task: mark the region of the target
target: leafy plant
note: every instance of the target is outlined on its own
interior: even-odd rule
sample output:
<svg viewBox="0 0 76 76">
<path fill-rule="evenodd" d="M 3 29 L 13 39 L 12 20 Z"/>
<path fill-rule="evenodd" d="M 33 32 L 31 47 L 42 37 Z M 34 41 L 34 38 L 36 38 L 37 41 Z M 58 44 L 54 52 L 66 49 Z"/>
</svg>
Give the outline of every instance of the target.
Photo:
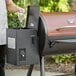
<svg viewBox="0 0 76 76">
<path fill-rule="evenodd" d="M 52 57 L 55 61 L 57 63 L 70 63 L 75 61 L 76 59 L 76 55 L 74 54 L 70 54 L 68 55 L 62 55 L 52 56 Z"/>
</svg>

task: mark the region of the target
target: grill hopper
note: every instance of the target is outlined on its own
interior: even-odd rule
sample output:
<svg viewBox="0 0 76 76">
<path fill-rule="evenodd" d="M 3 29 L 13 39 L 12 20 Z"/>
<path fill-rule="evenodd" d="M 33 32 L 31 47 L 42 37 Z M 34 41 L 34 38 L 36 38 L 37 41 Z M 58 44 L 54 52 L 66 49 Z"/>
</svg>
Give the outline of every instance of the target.
<svg viewBox="0 0 76 76">
<path fill-rule="evenodd" d="M 41 13 L 39 24 L 39 30 L 38 28 L 39 32 L 38 30 L 39 40 L 39 50 L 41 55 L 50 55 L 48 54 L 52 55 L 61 54 L 76 53 L 76 13 L 74 12 L 63 12 L 59 13 L 61 12 L 46 13 L 42 12 L 44 13 Z"/>
</svg>

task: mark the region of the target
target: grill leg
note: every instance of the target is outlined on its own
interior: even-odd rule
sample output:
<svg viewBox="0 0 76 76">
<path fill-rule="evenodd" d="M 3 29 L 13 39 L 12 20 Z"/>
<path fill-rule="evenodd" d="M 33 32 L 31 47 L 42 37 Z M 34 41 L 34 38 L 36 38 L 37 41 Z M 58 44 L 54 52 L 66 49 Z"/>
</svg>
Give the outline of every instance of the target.
<svg viewBox="0 0 76 76">
<path fill-rule="evenodd" d="M 28 71 L 27 76 L 31 76 L 32 74 L 33 69 L 34 65 L 33 63 L 31 66 L 30 64 L 30 67 Z"/>
<path fill-rule="evenodd" d="M 44 57 L 43 55 L 40 59 L 40 76 L 45 76 L 44 64 Z"/>
</svg>

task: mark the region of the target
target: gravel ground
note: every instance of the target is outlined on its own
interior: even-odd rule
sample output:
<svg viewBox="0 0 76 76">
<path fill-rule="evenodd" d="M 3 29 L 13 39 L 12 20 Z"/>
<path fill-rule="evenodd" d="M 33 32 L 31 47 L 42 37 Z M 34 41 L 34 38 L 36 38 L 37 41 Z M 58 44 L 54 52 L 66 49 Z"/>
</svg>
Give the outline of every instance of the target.
<svg viewBox="0 0 76 76">
<path fill-rule="evenodd" d="M 51 63 L 53 64 L 47 63 L 49 64 L 45 63 L 45 70 L 46 72 L 50 72 L 63 73 L 68 73 L 66 74 L 70 73 L 74 73 L 75 69 L 75 64 L 65 64 L 67 65 L 63 64 L 59 65 L 60 64 Z M 9 65 L 7 63 L 5 67 L 7 70 L 12 69 L 10 70 L 19 69 L 28 69 L 30 67 L 28 66 L 19 66 Z M 39 65 L 35 65 L 34 70 L 35 70 L 39 71 L 40 69 L 39 70 L 40 66 Z"/>
</svg>

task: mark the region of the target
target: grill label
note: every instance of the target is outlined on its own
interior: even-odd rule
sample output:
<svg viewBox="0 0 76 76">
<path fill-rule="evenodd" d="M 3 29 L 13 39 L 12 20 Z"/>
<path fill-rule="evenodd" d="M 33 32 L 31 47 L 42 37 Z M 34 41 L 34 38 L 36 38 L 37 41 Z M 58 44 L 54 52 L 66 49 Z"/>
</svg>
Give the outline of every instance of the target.
<svg viewBox="0 0 76 76">
<path fill-rule="evenodd" d="M 15 49 L 16 49 L 15 42 L 15 38 L 8 37 L 8 48 Z"/>
</svg>

